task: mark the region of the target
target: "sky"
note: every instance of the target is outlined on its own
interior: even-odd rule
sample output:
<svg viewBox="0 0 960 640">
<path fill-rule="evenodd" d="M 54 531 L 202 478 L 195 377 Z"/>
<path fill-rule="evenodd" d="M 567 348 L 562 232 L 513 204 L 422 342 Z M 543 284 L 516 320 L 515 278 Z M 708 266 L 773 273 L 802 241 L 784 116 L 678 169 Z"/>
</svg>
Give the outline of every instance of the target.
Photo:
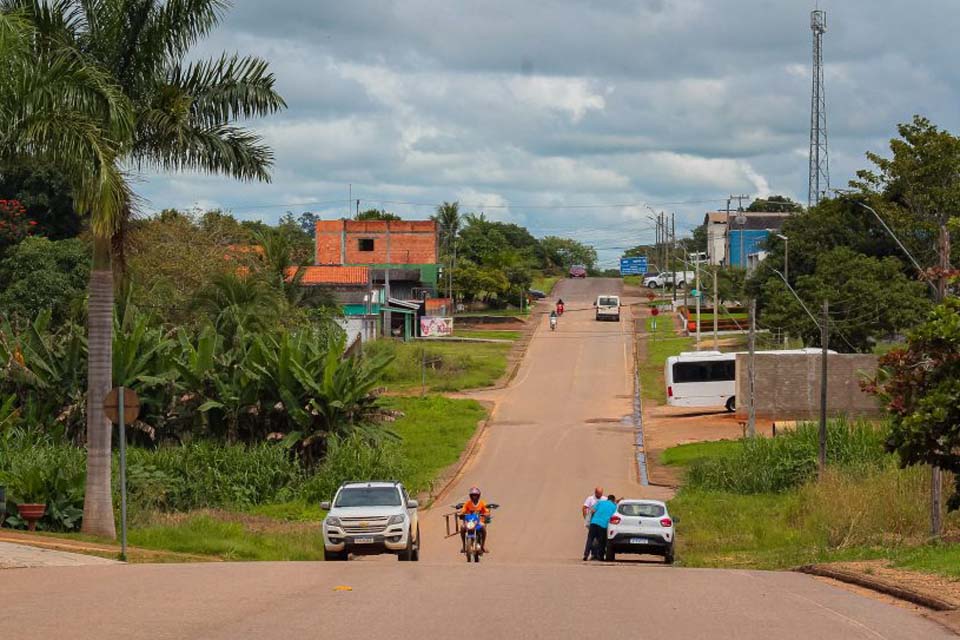
<svg viewBox="0 0 960 640">
<path fill-rule="evenodd" d="M 678 237 L 702 222 L 705 211 L 724 208 L 729 194 L 784 194 L 806 203 L 811 79 L 810 3 L 793 0 L 394 0 L 237 0 L 218 30 L 195 48 L 195 57 L 218 56 L 224 50 L 268 59 L 289 109 L 278 115 L 247 123 L 275 150 L 272 183 L 243 183 L 216 176 L 155 174 L 142 176 L 137 186 L 145 213 L 166 208 L 225 208 L 240 218 L 274 222 L 286 212 L 314 211 L 329 219 L 347 216 L 360 198 L 360 209 L 383 208 L 410 219 L 427 218 L 441 201 L 459 201 L 463 210 L 526 226 L 535 234 L 571 237 L 596 246 L 603 267 L 614 267 L 623 249 L 653 240 L 652 210 L 676 214 Z M 960 49 L 955 31 L 960 21 L 960 3 L 955 0 L 820 0 L 829 24 L 824 46 L 831 185 L 843 188 L 857 170 L 868 166 L 865 151 L 884 153 L 897 125 L 921 113 L 943 128 L 960 131 Z"/>
</svg>

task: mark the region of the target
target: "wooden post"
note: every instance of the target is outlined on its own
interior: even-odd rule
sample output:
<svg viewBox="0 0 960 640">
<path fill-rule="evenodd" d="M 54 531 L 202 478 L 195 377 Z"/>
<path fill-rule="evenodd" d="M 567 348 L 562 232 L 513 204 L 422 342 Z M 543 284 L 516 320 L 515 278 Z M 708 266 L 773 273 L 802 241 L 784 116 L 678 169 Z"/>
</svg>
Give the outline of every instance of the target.
<svg viewBox="0 0 960 640">
<path fill-rule="evenodd" d="M 750 317 L 748 347 L 749 352 L 748 361 L 748 389 L 749 393 L 748 402 L 748 417 L 746 433 L 750 438 L 756 436 L 756 413 L 755 390 L 755 359 L 756 327 L 756 299 L 752 299 L 750 303 Z"/>
<path fill-rule="evenodd" d="M 827 402 L 828 380 L 828 355 L 829 333 L 828 329 L 829 317 L 829 302 L 824 300 L 821 324 L 821 342 L 822 346 L 821 369 L 820 402 L 819 441 L 818 464 L 821 478 L 826 470 L 827 440 Z"/>
</svg>

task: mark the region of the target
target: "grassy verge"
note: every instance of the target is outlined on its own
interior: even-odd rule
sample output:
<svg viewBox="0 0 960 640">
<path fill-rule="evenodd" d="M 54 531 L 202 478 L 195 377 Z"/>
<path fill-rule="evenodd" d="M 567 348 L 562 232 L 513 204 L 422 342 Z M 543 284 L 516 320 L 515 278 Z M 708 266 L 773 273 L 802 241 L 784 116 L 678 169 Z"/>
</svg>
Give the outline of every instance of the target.
<svg viewBox="0 0 960 640">
<path fill-rule="evenodd" d="M 665 393 L 663 368 L 667 358 L 693 349 L 693 339 L 686 337 L 675 336 L 672 315 L 662 314 L 657 317 L 656 331 L 653 327 L 654 318 L 647 318 L 647 330 L 648 334 L 645 345 L 645 357 L 640 367 L 640 379 L 643 398 L 662 404 L 666 401 Z"/>
<path fill-rule="evenodd" d="M 678 556 L 686 566 L 785 569 L 811 563 L 875 559 L 885 559 L 898 567 L 960 578 L 960 548 L 956 545 L 927 545 L 928 472 L 922 468 L 898 469 L 894 459 L 883 452 L 884 430 L 868 424 L 837 421 L 830 425 L 828 444 L 829 467 L 821 479 L 816 477 L 816 432 L 809 424 L 777 438 L 684 445 L 664 451 L 663 462 L 688 467 L 685 484 L 671 503 L 671 512 L 678 517 Z M 960 533 L 960 516 L 954 512 L 944 519 L 948 539 Z"/>
<path fill-rule="evenodd" d="M 177 514 L 150 513 L 142 515 L 138 524 L 130 532 L 130 544 L 138 547 L 204 556 L 214 559 L 243 561 L 320 560 L 323 556 L 323 545 L 319 525 L 324 513 L 316 502 L 302 500 L 259 505 L 242 512 L 226 510 L 202 510 Z M 391 427 L 400 437 L 401 469 L 399 477 L 413 494 L 430 489 L 440 473 L 457 461 L 487 410 L 475 401 L 430 396 L 425 398 L 391 397 L 383 401 L 386 407 L 404 413 Z"/>
<path fill-rule="evenodd" d="M 562 279 L 560 276 L 538 276 L 533 279 L 531 289 L 543 291 L 545 293 L 549 296 L 556 283 Z"/>
<path fill-rule="evenodd" d="M 629 275 L 623 277 L 623 282 L 625 286 L 639 287 L 642 286 L 643 280 L 643 276 L 635 275 Z"/>
<path fill-rule="evenodd" d="M 426 362 L 423 371 L 427 392 L 446 392 L 493 386 L 506 370 L 508 354 L 513 345 L 502 343 L 467 343 L 445 342 L 432 343 L 416 342 L 405 343 L 389 340 L 380 340 L 366 347 L 372 352 L 390 352 L 395 358 L 385 372 L 384 381 L 391 391 L 412 391 L 421 389 L 422 361 Z"/>
<path fill-rule="evenodd" d="M 526 317 L 530 312 L 530 307 L 525 305 L 522 312 L 517 308 L 513 307 L 509 307 L 505 309 L 493 309 L 481 311 L 470 311 L 462 313 L 457 313 L 454 317 L 483 317 L 487 316 L 508 317 Z"/>
<path fill-rule="evenodd" d="M 519 331 L 505 330 L 488 330 L 466 329 L 455 329 L 454 334 L 455 337 L 466 338 L 488 339 L 509 340 L 513 341 L 518 340 L 521 334 Z"/>
</svg>

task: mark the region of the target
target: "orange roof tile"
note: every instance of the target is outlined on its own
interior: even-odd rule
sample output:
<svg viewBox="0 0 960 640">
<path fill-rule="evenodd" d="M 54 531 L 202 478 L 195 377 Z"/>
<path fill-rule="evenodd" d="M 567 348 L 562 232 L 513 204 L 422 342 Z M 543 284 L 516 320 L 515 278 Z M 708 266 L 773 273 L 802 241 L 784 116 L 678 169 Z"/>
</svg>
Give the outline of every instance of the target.
<svg viewBox="0 0 960 640">
<path fill-rule="evenodd" d="M 301 281 L 301 285 L 347 284 L 352 285 L 366 285 L 369 281 L 369 268 L 364 266 L 308 266 L 299 268 L 305 272 Z M 287 268 L 286 275 L 287 279 L 291 281 L 297 272 L 298 267 Z"/>
</svg>

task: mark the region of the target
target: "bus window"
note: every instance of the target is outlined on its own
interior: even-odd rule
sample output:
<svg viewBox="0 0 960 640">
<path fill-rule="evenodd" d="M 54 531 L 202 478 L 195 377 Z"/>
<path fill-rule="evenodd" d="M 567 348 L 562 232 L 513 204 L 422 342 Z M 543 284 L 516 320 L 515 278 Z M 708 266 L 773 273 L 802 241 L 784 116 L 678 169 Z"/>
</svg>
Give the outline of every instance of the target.
<svg viewBox="0 0 960 640">
<path fill-rule="evenodd" d="M 721 361 L 678 362 L 673 365 L 673 384 L 711 382 L 723 382 L 735 380 L 735 361 L 731 360 Z"/>
</svg>

